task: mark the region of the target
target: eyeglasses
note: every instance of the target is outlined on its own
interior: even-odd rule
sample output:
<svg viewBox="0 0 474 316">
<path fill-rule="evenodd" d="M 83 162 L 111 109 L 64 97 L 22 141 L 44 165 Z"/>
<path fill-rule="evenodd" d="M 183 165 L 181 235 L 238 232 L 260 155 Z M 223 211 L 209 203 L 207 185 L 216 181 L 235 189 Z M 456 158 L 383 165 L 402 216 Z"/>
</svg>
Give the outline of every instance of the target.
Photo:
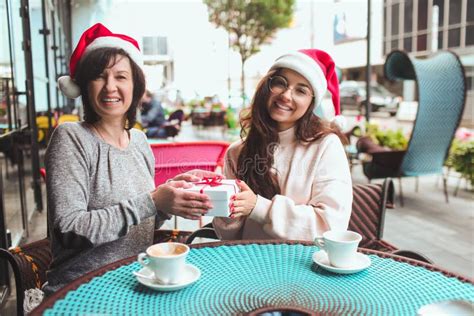
<svg viewBox="0 0 474 316">
<path fill-rule="evenodd" d="M 314 97 L 309 87 L 298 84 L 294 87 L 290 88 L 288 83 L 286 79 L 282 76 L 274 76 L 270 77 L 268 82 L 270 91 L 276 94 L 281 94 L 285 92 L 289 89 L 291 90 L 291 94 L 293 99 L 297 101 L 305 101 L 309 99 Z"/>
</svg>

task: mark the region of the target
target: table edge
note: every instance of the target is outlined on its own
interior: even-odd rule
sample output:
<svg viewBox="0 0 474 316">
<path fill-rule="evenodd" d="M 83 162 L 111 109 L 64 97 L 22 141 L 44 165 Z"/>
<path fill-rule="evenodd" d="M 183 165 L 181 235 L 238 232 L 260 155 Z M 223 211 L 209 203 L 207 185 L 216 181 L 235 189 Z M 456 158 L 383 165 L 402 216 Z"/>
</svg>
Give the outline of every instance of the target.
<svg viewBox="0 0 474 316">
<path fill-rule="evenodd" d="M 42 315 L 47 308 L 52 308 L 59 299 L 64 298 L 69 291 L 75 290 L 81 285 L 90 281 L 95 277 L 100 276 L 111 270 L 118 268 L 126 264 L 136 261 L 136 256 L 131 256 L 106 265 L 103 267 L 88 273 L 72 282 L 45 299 L 41 304 L 30 313 L 30 315 Z M 462 276 L 438 267 L 434 265 L 408 258 L 388 253 L 364 248 L 358 248 L 363 253 L 376 255 L 383 258 L 392 259 L 396 261 L 403 262 L 416 266 L 423 267 L 431 271 L 439 272 L 448 277 L 453 277 L 462 282 L 469 283 L 474 285 L 474 280 Z M 223 241 L 194 244 L 188 245 L 193 249 L 211 248 L 223 246 L 232 246 L 257 244 L 261 245 L 272 244 L 284 244 L 293 245 L 314 246 L 314 243 L 310 241 L 286 240 L 235 240 L 233 241 Z"/>
</svg>

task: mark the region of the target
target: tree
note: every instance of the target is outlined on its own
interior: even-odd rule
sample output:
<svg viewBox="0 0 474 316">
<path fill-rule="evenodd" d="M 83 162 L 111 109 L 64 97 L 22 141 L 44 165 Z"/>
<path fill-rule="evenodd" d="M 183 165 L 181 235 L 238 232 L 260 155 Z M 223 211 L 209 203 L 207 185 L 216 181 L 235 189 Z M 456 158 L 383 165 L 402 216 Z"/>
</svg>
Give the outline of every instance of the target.
<svg viewBox="0 0 474 316">
<path fill-rule="evenodd" d="M 241 74 L 241 81 L 242 97 L 245 97 L 245 75 L 244 66 L 248 58 L 260 51 L 260 45 L 270 42 L 274 35 L 278 29 L 288 27 L 292 19 L 294 8 L 294 0 L 203 0 L 208 8 L 209 20 L 218 27 L 222 27 L 228 32 L 231 39 L 230 43 L 231 47 L 240 53 L 242 65 Z"/>
</svg>

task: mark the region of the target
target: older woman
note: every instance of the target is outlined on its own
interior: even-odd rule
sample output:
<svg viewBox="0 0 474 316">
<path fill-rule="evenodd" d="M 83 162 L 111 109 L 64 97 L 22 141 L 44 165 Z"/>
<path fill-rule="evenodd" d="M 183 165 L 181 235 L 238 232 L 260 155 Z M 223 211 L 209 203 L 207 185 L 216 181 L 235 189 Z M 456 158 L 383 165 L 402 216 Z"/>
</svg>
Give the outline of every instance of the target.
<svg viewBox="0 0 474 316">
<path fill-rule="evenodd" d="M 152 243 L 156 219 L 159 225 L 172 214 L 195 220 L 212 207 L 207 196 L 178 189 L 189 184 L 185 181 L 199 180 L 201 176 L 215 176 L 202 170 L 176 176 L 175 180 L 154 188 L 154 157 L 143 133 L 133 128 L 137 108 L 145 91 L 145 82 L 140 51 L 137 42 L 126 35 L 114 34 L 100 24 L 96 24 L 83 34 L 71 58 L 70 67 L 71 77 L 59 78 L 60 89 L 71 99 L 81 95 L 84 108 L 84 122 L 62 124 L 55 130 L 46 153 L 47 185 L 49 223 L 53 260 L 48 276 L 48 283 L 44 290 L 50 294 L 83 274 L 117 260 L 137 254 Z"/>
</svg>

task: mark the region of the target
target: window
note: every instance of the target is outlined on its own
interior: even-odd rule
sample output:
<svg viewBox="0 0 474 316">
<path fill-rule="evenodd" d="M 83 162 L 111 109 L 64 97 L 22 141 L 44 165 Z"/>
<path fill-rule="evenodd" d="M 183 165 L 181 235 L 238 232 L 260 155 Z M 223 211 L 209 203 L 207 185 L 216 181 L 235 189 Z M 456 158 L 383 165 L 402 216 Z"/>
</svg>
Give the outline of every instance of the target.
<svg viewBox="0 0 474 316">
<path fill-rule="evenodd" d="M 465 35 L 466 33 L 465 44 L 467 46 L 474 45 L 474 25 L 470 25 L 466 27 L 466 30 Z"/>
<path fill-rule="evenodd" d="M 469 5 L 467 5 L 467 11 L 466 22 L 469 23 L 474 23 L 474 5 L 472 3 Z"/>
<path fill-rule="evenodd" d="M 156 37 L 143 37 L 143 54 L 146 55 L 168 55 L 167 39 L 166 37 L 162 37 L 158 36 Z"/>
<path fill-rule="evenodd" d="M 461 16 L 462 0 L 450 0 L 449 7 L 449 23 L 450 25 L 457 24 L 461 23 Z"/>
<path fill-rule="evenodd" d="M 10 58 L 9 49 L 8 36 L 0 36 L 0 74 L 2 74 L 0 81 L 0 124 L 8 124 L 8 109 L 7 109 L 9 102 L 11 99 L 11 95 L 9 92 L 9 88 L 11 83 L 11 79 Z M 1 34 L 8 35 L 7 13 L 5 5 L 5 2 L 0 2 L 0 30 Z M 4 127 L 0 128 L 2 133 L 7 130 Z"/>
<path fill-rule="evenodd" d="M 448 48 L 457 47 L 461 46 L 460 45 L 460 28 L 456 28 L 448 31 Z"/>
<path fill-rule="evenodd" d="M 442 49 L 443 47 L 443 31 L 439 31 L 438 34 L 438 49 Z"/>
<path fill-rule="evenodd" d="M 399 33 L 399 4 L 396 4 L 392 6 L 392 11 L 391 20 L 392 18 L 391 24 L 391 30 L 392 36 L 394 35 L 398 35 Z"/>
<path fill-rule="evenodd" d="M 403 41 L 403 49 L 408 52 L 412 51 L 412 38 L 410 35 L 409 37 L 405 37 Z"/>
<path fill-rule="evenodd" d="M 384 55 L 388 54 L 391 50 L 399 48 L 409 52 L 422 52 L 416 55 L 423 55 L 428 54 L 431 50 L 431 42 L 437 38 L 437 49 L 463 49 L 474 46 L 474 0 L 384 0 Z M 432 34 L 434 24 L 433 15 L 435 5 L 437 7 L 438 15 L 438 24 L 437 33 Z"/>
<path fill-rule="evenodd" d="M 417 51 L 423 51 L 427 50 L 427 36 L 428 35 L 425 34 L 417 36 Z"/>
<path fill-rule="evenodd" d="M 43 27 L 43 20 L 41 2 L 37 2 L 33 1 L 30 5 L 30 23 L 32 34 L 31 38 L 32 52 L 32 58 L 34 73 L 33 83 L 34 91 L 34 95 L 35 111 L 47 111 L 48 107 L 48 101 L 50 104 L 48 85 L 48 79 L 46 71 L 44 43 L 44 37 L 40 33 L 40 31 Z"/>
<path fill-rule="evenodd" d="M 398 48 L 398 40 L 392 40 L 391 43 L 391 50 L 394 50 Z"/>
<path fill-rule="evenodd" d="M 444 0 L 433 0 L 433 6 L 438 6 L 438 10 L 439 14 L 438 13 L 439 19 L 439 26 L 440 28 L 443 27 L 444 23 Z"/>
<path fill-rule="evenodd" d="M 383 19 L 383 33 L 385 37 L 387 33 L 387 8 L 388 7 L 384 6 Z M 384 38 L 383 53 L 384 55 L 388 53 L 386 40 Z"/>
<path fill-rule="evenodd" d="M 25 90 L 26 92 L 26 71 L 25 60 L 22 47 L 23 35 L 22 37 L 23 30 L 21 17 L 18 13 L 20 10 L 20 1 L 13 1 L 10 8 L 11 29 L 10 30 L 13 67 L 14 84 L 17 92 L 22 93 L 15 98 L 17 102 L 18 108 L 17 124 L 18 122 L 19 127 L 27 125 L 27 100 Z"/>
<path fill-rule="evenodd" d="M 418 31 L 426 30 L 427 29 L 428 19 L 428 5 L 427 0 L 419 0 L 418 3 Z"/>
<path fill-rule="evenodd" d="M 413 25 L 413 4 L 411 0 L 405 2 L 404 11 L 404 33 L 407 33 L 412 32 Z"/>
<path fill-rule="evenodd" d="M 470 65 L 464 65 L 465 70 L 466 82 L 467 90 L 469 91 L 473 91 L 474 89 L 473 80 L 474 82 L 474 66 Z"/>
<path fill-rule="evenodd" d="M 25 142 L 20 146 L 11 146 L 19 135 L 32 135 L 33 128 L 29 123 L 34 122 L 34 117 L 29 117 L 30 113 L 34 115 L 35 110 L 45 110 L 50 103 L 55 104 L 50 98 L 52 89 L 48 90 L 48 84 L 55 87 L 56 73 L 49 70 L 54 69 L 54 61 L 47 52 L 53 44 L 49 42 L 45 44 L 45 34 L 41 31 L 45 28 L 52 31 L 51 23 L 52 19 L 45 19 L 44 13 L 56 15 L 62 7 L 70 9 L 70 2 L 56 0 L 50 1 L 30 0 L 28 6 L 29 12 L 21 17 L 19 13 L 21 4 L 27 1 L 12 0 L 0 1 L 0 123 L 5 124 L 2 110 L 7 110 L 7 123 L 12 125 L 12 129 L 7 133 L 2 134 L 1 150 L 5 153 L 6 158 L 16 162 L 10 165 L 8 173 L 1 171 L 0 175 L 3 185 L 1 189 L 6 194 L 0 198 L 0 201 L 9 207 L 0 211 L 0 230 L 4 233 L 7 228 L 10 232 L 10 240 L 6 240 L 4 235 L 0 234 L 0 246 L 17 246 L 24 235 L 28 224 L 22 219 L 28 219 L 36 208 L 41 209 L 43 205 L 41 198 L 42 194 L 40 184 L 37 180 L 39 163 L 38 148 L 34 143 Z M 33 85 L 34 101 L 26 96 L 26 80 Z M 29 21 L 31 34 L 24 37 L 23 32 L 23 25 Z M 23 50 L 23 44 L 26 39 L 31 45 L 31 56 L 29 50 Z M 5 284 L 2 280 L 1 275 L 5 270 L 0 266 L 0 288 Z M 35 206 L 30 205 L 30 193 L 34 198 Z M 67 47 L 63 36 L 61 39 L 63 47 Z M 24 153 L 23 159 L 18 159 L 18 153 Z M 64 20 L 63 24 L 70 25 L 70 20 Z M 17 183 L 31 184 L 26 186 Z M 11 92 L 16 91 L 17 95 Z M 47 62 L 51 62 L 47 67 Z"/>
<path fill-rule="evenodd" d="M 383 15 L 383 31 L 385 35 L 387 32 L 387 26 L 386 28 L 387 24 L 386 25 L 387 17 L 387 8 L 388 7 L 384 6 Z"/>
</svg>

